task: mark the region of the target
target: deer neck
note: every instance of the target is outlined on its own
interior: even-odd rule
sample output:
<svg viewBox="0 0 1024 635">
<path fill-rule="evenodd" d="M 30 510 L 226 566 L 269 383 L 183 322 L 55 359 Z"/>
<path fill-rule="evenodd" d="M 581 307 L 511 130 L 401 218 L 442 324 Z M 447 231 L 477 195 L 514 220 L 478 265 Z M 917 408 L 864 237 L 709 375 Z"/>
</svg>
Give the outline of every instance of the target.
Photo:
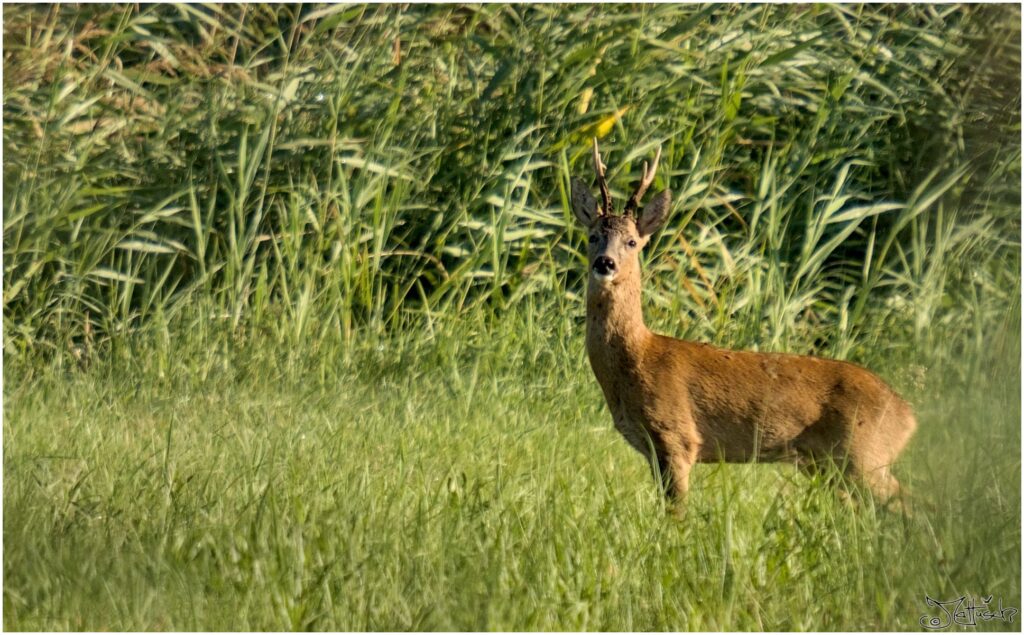
<svg viewBox="0 0 1024 635">
<path fill-rule="evenodd" d="M 603 384 L 606 375 L 613 375 L 632 370 L 639 364 L 651 334 L 644 322 L 641 307 L 641 287 L 638 273 L 613 285 L 606 286 L 588 279 L 587 304 L 587 347 L 592 366 Z"/>
</svg>

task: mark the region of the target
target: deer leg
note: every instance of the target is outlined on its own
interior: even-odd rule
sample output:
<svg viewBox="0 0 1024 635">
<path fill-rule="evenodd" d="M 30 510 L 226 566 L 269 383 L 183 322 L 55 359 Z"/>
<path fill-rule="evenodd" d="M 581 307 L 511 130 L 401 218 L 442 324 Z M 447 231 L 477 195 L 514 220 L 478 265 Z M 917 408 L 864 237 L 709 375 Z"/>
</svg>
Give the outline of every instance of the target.
<svg viewBox="0 0 1024 635">
<path fill-rule="evenodd" d="M 883 466 L 868 470 L 861 470 L 856 472 L 856 476 L 869 490 L 876 500 L 887 510 L 901 513 L 906 516 L 911 517 L 912 513 L 899 482 L 891 472 L 889 466 Z"/>
<path fill-rule="evenodd" d="M 681 434 L 677 430 L 662 439 L 662 461 L 669 478 L 665 491 L 671 500 L 671 512 L 677 517 L 682 517 L 685 513 L 685 502 L 689 489 L 689 478 L 691 469 L 697 458 L 697 445 L 689 441 L 685 434 Z"/>
<path fill-rule="evenodd" d="M 684 442 L 680 439 L 673 438 L 669 439 L 659 435 L 649 435 L 646 440 L 646 454 L 649 460 L 651 471 L 656 484 L 666 496 L 678 501 L 684 499 L 688 490 L 689 471 L 696 457 L 693 445 Z"/>
<path fill-rule="evenodd" d="M 795 460 L 797 467 L 810 478 L 817 480 L 823 485 L 833 490 L 840 501 L 850 507 L 856 507 L 857 502 L 849 488 L 854 477 L 850 466 L 842 459 L 831 453 L 816 453 L 804 450 L 800 452 Z"/>
<path fill-rule="evenodd" d="M 663 494 L 667 496 L 671 494 L 672 490 L 672 477 L 669 458 L 664 451 L 655 451 L 650 458 L 650 466 L 655 483 Z"/>
<path fill-rule="evenodd" d="M 818 456 L 811 453 L 799 453 L 794 462 L 801 472 L 812 479 L 820 480 L 824 485 L 832 487 L 840 485 L 843 477 L 842 466 L 829 456 Z"/>
<path fill-rule="evenodd" d="M 692 462 L 683 453 L 667 453 L 664 460 L 666 467 L 665 492 L 669 500 L 669 512 L 678 519 L 684 518 L 686 511 L 686 499 L 689 489 L 689 478 Z"/>
<path fill-rule="evenodd" d="M 685 514 L 684 502 L 689 488 L 689 473 L 691 464 L 683 459 L 677 454 L 672 454 L 660 449 L 653 452 L 650 456 L 650 466 L 655 483 L 659 490 L 669 500 L 669 511 L 675 516 L 681 519 Z"/>
<path fill-rule="evenodd" d="M 670 477 L 670 486 L 669 493 L 676 502 L 684 502 L 689 490 L 689 476 L 693 463 L 690 458 L 680 454 L 670 454 L 668 458 Z"/>
</svg>

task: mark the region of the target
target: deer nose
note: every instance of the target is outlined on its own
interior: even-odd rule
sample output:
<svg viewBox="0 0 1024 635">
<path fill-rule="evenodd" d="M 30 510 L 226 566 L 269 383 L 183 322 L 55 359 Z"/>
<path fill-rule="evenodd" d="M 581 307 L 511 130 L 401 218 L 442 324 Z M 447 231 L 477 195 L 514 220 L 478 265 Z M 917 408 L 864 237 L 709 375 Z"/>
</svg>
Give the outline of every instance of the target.
<svg viewBox="0 0 1024 635">
<path fill-rule="evenodd" d="M 593 267 L 594 271 L 601 275 L 608 275 L 614 273 L 616 269 L 616 264 L 611 258 L 604 256 L 596 258 Z"/>
</svg>

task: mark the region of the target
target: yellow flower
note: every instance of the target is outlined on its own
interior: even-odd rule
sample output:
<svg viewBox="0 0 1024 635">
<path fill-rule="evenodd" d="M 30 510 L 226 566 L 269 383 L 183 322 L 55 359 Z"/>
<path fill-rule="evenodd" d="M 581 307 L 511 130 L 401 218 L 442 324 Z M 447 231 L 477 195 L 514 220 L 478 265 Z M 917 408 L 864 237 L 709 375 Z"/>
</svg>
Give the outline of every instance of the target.
<svg viewBox="0 0 1024 635">
<path fill-rule="evenodd" d="M 595 136 L 599 139 L 608 135 L 611 131 L 617 121 L 629 110 L 629 106 L 623 106 L 615 112 L 597 123 L 594 127 L 592 136 Z"/>
</svg>

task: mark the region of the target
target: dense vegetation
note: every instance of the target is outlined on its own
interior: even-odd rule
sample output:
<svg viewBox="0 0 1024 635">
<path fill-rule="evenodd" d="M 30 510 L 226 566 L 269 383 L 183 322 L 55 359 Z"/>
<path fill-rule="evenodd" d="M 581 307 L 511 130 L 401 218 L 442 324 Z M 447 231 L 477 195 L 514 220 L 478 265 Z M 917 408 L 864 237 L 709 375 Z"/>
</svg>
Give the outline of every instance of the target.
<svg viewBox="0 0 1024 635">
<path fill-rule="evenodd" d="M 11 629 L 917 629 L 929 596 L 992 595 L 1020 607 L 1020 8 L 1015 6 L 421 5 L 336 6 L 6 5 L 4 9 L 4 627 Z M 588 143 L 599 136 L 614 195 L 622 196 L 657 145 L 663 149 L 657 185 L 674 191 L 674 214 L 644 257 L 647 322 L 660 331 L 734 347 L 816 353 L 866 363 L 908 396 L 919 412 L 920 431 L 898 471 L 921 501 L 912 519 L 839 503 L 829 488 L 775 466 L 703 466 L 696 471 L 691 512 L 683 522 L 666 517 L 643 464 L 612 431 L 582 349 L 583 241 L 566 203 L 569 175 L 591 176 Z"/>
</svg>

